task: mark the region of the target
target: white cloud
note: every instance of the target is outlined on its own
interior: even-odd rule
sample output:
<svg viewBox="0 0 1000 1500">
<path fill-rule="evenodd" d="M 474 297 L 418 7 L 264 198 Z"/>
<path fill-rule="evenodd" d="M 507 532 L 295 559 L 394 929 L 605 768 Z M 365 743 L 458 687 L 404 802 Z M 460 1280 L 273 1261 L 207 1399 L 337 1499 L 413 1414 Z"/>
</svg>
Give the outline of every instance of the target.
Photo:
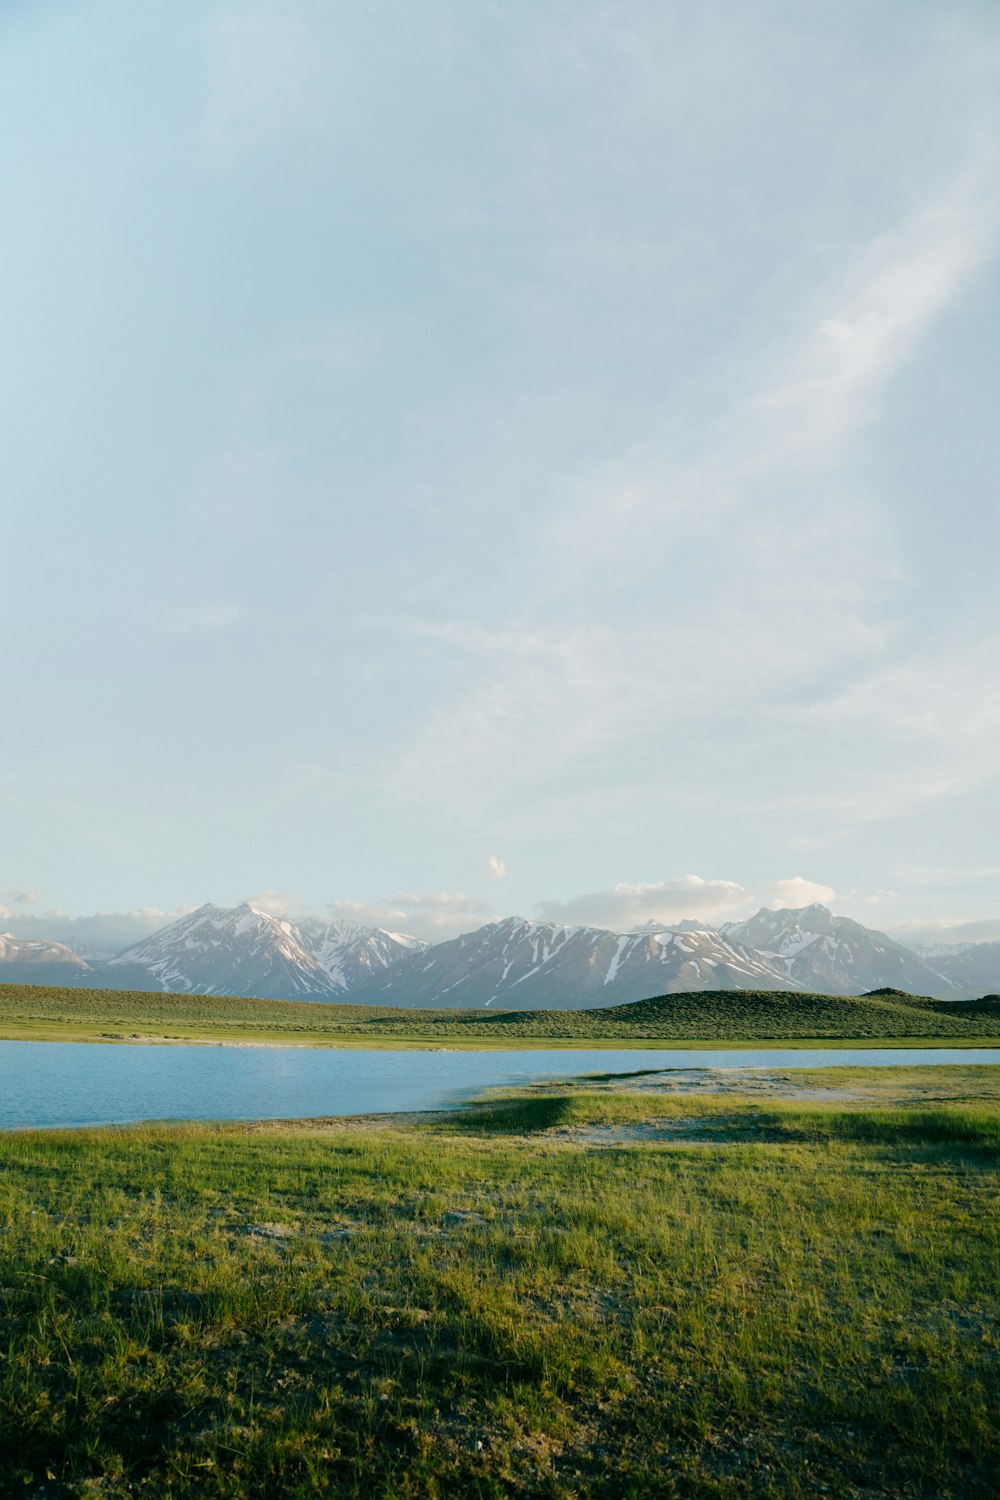
<svg viewBox="0 0 1000 1500">
<path fill-rule="evenodd" d="M 2 892 L 5 897 L 19 904 L 29 904 L 37 902 L 40 898 L 40 892 L 33 890 L 23 890 L 16 888 L 12 888 Z"/>
<path fill-rule="evenodd" d="M 705 880 L 693 874 L 678 880 L 644 884 L 619 884 L 609 890 L 577 896 L 567 901 L 545 900 L 537 903 L 539 919 L 566 925 L 591 925 L 624 931 L 651 921 L 669 924 L 688 918 L 710 922 L 726 915 L 749 902 L 749 892 L 737 883 L 717 880 Z"/>
<path fill-rule="evenodd" d="M 494 879 L 503 879 L 507 877 L 508 873 L 508 869 L 506 863 L 496 855 L 492 853 L 487 862 L 487 871 L 490 877 Z"/>
<path fill-rule="evenodd" d="M 492 919 L 489 906 L 479 899 L 460 893 L 437 892 L 420 894 L 398 891 L 393 897 L 383 901 L 369 902 L 338 900 L 327 903 L 327 912 L 332 919 L 346 919 L 364 926 L 372 926 L 408 933 L 433 942 L 443 941 L 479 927 Z"/>
<path fill-rule="evenodd" d="M 926 944 L 956 944 L 1000 941 L 1000 918 L 913 918 L 889 928 L 890 935 L 903 944 L 917 943 Z"/>
<path fill-rule="evenodd" d="M 813 904 L 829 905 L 835 898 L 836 891 L 832 888 L 797 875 L 777 881 L 763 887 L 763 893 L 768 902 L 779 908 L 784 907 L 796 909 Z"/>
<path fill-rule="evenodd" d="M 270 915 L 278 917 L 286 917 L 295 904 L 297 899 L 295 893 L 267 888 L 258 894 L 248 898 L 248 904 L 257 909 Z"/>
<path fill-rule="evenodd" d="M 15 936 L 27 939 L 49 939 L 65 944 L 85 957 L 110 957 L 193 910 L 190 905 L 172 910 L 164 910 L 157 908 L 138 908 L 125 912 L 101 912 L 71 918 L 64 910 L 50 910 L 39 913 L 23 914 L 7 909 L 0 909 L 0 916 Z"/>
</svg>

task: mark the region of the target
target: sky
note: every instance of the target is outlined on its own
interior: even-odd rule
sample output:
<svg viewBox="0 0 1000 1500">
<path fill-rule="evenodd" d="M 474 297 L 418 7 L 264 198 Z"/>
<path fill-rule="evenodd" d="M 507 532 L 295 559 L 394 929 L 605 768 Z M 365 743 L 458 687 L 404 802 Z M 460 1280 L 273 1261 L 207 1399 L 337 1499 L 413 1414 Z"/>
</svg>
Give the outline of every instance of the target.
<svg viewBox="0 0 1000 1500">
<path fill-rule="evenodd" d="M 0 9 L 0 406 L 5 730 L 0 747 L 0 920 L 44 924 L 53 914 L 123 913 L 123 932 L 209 900 L 342 915 L 444 938 L 503 914 L 622 927 L 692 917 L 710 922 L 816 899 L 883 930 L 1000 937 L 1000 449 L 994 436 L 1000 401 L 1000 7 L 988 0 L 503 0 L 240 0 L 8 0 Z"/>
</svg>

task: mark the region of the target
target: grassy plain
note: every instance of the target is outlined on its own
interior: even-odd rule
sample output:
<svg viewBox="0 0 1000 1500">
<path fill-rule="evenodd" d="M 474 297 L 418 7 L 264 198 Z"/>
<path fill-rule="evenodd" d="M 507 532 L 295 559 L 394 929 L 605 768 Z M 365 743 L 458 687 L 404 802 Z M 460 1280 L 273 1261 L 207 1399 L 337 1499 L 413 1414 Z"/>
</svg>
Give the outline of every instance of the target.
<svg viewBox="0 0 1000 1500">
<path fill-rule="evenodd" d="M 996 996 L 969 1002 L 947 1002 L 890 992 L 857 997 L 746 991 L 703 992 L 665 996 L 626 1005 L 579 1011 L 428 1010 L 102 990 L 82 990 L 23 985 L 0 985 L 0 1038 L 69 1041 L 206 1041 L 318 1046 L 413 1047 L 441 1046 L 469 1048 L 696 1045 L 728 1045 L 777 1040 L 785 1044 L 831 1043 L 988 1045 L 1000 1042 L 1000 1000 Z"/>
<path fill-rule="evenodd" d="M 37 1496 L 372 1497 L 815 1497 L 994 1497 L 999 1464 L 1000 1068 L 786 1071 L 745 1091 L 644 1075 L 496 1094 L 453 1115 L 411 1120 L 27 1133 L 0 1136 L 0 1493 Z"/>
</svg>

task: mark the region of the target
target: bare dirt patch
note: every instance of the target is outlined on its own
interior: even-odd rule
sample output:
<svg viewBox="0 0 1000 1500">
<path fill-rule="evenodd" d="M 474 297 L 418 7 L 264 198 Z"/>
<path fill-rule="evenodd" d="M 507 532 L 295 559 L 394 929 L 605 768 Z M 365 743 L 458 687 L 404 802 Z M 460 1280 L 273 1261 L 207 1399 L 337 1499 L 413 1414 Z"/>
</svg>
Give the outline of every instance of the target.
<svg viewBox="0 0 1000 1500">
<path fill-rule="evenodd" d="M 860 1099 L 864 1095 L 838 1087 L 826 1088 L 803 1082 L 794 1072 L 783 1072 L 771 1069 L 753 1069 L 700 1067 L 688 1069 L 673 1069 L 633 1075 L 620 1075 L 597 1086 L 615 1092 L 670 1094 L 737 1094 L 742 1097 L 781 1098 L 815 1102 L 843 1101 Z"/>
</svg>

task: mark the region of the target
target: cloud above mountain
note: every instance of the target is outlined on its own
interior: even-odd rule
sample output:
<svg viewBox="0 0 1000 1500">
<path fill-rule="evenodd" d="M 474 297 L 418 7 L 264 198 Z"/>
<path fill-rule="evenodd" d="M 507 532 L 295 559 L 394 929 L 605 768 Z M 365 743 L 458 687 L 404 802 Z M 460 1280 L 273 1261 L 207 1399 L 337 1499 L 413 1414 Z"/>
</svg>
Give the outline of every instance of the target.
<svg viewBox="0 0 1000 1500">
<path fill-rule="evenodd" d="M 267 888 L 248 898 L 248 904 L 258 910 L 273 916 L 282 917 L 292 912 L 298 904 L 298 899 L 295 893 L 271 888 Z"/>
<path fill-rule="evenodd" d="M 775 907 L 786 907 L 795 909 L 814 904 L 828 905 L 837 895 L 832 887 L 806 879 L 800 875 L 791 877 L 773 882 L 763 887 L 763 894 L 768 903 Z"/>
<path fill-rule="evenodd" d="M 651 920 L 669 924 L 686 918 L 710 922 L 728 915 L 745 906 L 751 899 L 750 892 L 737 883 L 723 880 L 707 880 L 695 875 L 687 875 L 678 880 L 653 883 L 619 884 L 605 891 L 583 894 L 565 901 L 545 900 L 538 903 L 536 909 L 540 920 L 569 925 L 592 925 L 623 931 Z"/>
<path fill-rule="evenodd" d="M 493 918 L 490 908 L 483 900 L 460 893 L 441 892 L 415 893 L 400 891 L 383 901 L 336 900 L 327 903 L 326 910 L 331 919 L 347 919 L 360 925 L 407 933 L 436 943 L 481 926 Z"/>
<path fill-rule="evenodd" d="M 1000 941 L 1000 918 L 987 918 L 960 920 L 914 918 L 890 928 L 889 933 L 897 941 L 904 944 L 941 945 L 992 942 Z"/>
<path fill-rule="evenodd" d="M 124 912 L 101 912 L 74 917 L 61 910 L 21 913 L 0 907 L 0 916 L 5 930 L 20 938 L 58 941 L 83 957 L 110 958 L 131 944 L 148 936 L 193 910 L 194 906 L 185 906 L 172 910 L 147 907 Z"/>
</svg>

